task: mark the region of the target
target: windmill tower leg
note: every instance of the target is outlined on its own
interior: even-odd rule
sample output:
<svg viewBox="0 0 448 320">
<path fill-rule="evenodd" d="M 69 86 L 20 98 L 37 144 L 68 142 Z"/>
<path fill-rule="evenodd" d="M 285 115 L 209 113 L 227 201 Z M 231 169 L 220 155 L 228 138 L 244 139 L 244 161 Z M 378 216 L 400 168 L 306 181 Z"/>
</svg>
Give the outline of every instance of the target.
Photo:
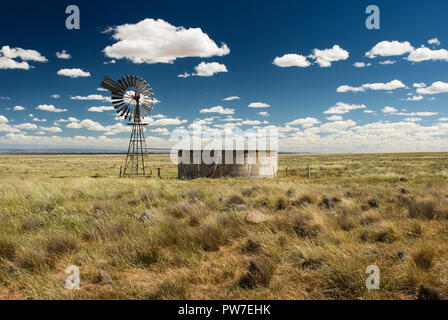
<svg viewBox="0 0 448 320">
<path fill-rule="evenodd" d="M 147 153 L 146 145 L 143 128 L 143 124 L 140 122 L 135 122 L 130 124 L 132 127 L 132 131 L 129 143 L 127 155 L 125 164 L 123 172 L 123 177 L 142 176 L 146 176 L 146 167 L 149 163 L 149 157 Z"/>
</svg>

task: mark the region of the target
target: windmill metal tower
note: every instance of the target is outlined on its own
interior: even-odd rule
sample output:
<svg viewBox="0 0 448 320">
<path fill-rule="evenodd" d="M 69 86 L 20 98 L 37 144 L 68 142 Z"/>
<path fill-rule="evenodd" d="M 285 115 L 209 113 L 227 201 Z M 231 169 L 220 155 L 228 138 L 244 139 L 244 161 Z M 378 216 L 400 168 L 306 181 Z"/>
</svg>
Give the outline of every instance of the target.
<svg viewBox="0 0 448 320">
<path fill-rule="evenodd" d="M 149 116 L 153 108 L 154 100 L 152 90 L 147 82 L 135 75 L 123 77 L 116 82 L 106 76 L 100 85 L 111 92 L 112 98 L 112 102 L 117 113 L 122 117 L 131 121 L 128 125 L 132 127 L 132 131 L 129 143 L 126 161 L 123 170 L 120 169 L 120 176 L 124 177 L 145 176 L 150 176 L 151 172 L 149 165 L 149 160 L 144 133 L 144 127 L 148 124 L 142 122 L 143 116 Z"/>
</svg>

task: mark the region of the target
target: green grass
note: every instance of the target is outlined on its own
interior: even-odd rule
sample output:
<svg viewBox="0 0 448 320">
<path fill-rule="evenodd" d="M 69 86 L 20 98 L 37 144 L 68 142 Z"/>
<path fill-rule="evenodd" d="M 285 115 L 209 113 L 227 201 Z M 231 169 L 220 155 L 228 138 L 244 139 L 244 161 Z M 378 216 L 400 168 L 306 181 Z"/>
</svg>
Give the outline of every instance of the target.
<svg viewBox="0 0 448 320">
<path fill-rule="evenodd" d="M 280 155 L 278 178 L 263 180 L 229 179 L 180 181 L 176 179 L 177 169 L 170 161 L 168 155 L 150 155 L 154 174 L 161 167 L 162 179 L 118 179 L 118 172 L 125 155 L 0 155 L 0 299 L 360 299 L 414 299 L 421 282 L 448 292 L 448 153 L 427 153 L 422 154 L 304 155 Z M 81 289 L 72 291 L 65 288 L 63 283 L 64 271 L 69 265 L 78 265 L 81 275 Z M 381 271 L 381 290 L 370 291 L 365 288 L 365 268 L 375 263 Z M 246 222 L 245 218 L 249 212 L 258 212 L 266 219 L 257 225 Z M 112 276 L 112 283 L 97 283 L 99 270 L 107 271 Z M 307 165 L 311 165 L 311 179 L 307 178 Z"/>
</svg>

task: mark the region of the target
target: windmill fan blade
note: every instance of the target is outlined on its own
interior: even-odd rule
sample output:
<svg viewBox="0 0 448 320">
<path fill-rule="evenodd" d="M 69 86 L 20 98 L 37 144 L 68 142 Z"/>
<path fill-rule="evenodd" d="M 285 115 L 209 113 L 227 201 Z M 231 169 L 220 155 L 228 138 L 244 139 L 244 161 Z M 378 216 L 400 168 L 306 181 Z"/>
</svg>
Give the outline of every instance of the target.
<svg viewBox="0 0 448 320">
<path fill-rule="evenodd" d="M 121 106 L 123 107 L 117 108 L 116 112 L 120 115 L 120 112 L 124 110 L 127 106 L 125 105 Z"/>
<path fill-rule="evenodd" d="M 129 107 L 128 110 L 126 114 L 125 119 L 128 117 L 129 113 L 131 110 Z"/>
<path fill-rule="evenodd" d="M 138 77 L 136 77 L 136 88 L 140 90 L 140 87 L 142 79 Z"/>
<path fill-rule="evenodd" d="M 129 85 L 129 87 L 132 87 L 132 83 L 129 75 L 127 75 L 126 78 L 127 82 Z"/>
<path fill-rule="evenodd" d="M 128 112 L 128 108 L 129 109 L 127 105 L 126 106 L 126 107 L 122 109 L 120 113 L 118 114 L 121 116 L 123 116 L 126 112 L 127 110 Z"/>
<path fill-rule="evenodd" d="M 127 82 L 125 77 L 122 77 L 121 80 L 127 90 L 129 88 L 129 84 Z"/>
<path fill-rule="evenodd" d="M 124 92 L 125 91 L 126 91 L 127 88 L 126 85 L 122 80 L 121 78 L 119 81 L 118 79 L 118 83 L 122 86 Z"/>
<path fill-rule="evenodd" d="M 131 75 L 131 82 L 133 87 L 136 87 L 136 77 L 133 75 Z"/>
<path fill-rule="evenodd" d="M 121 85 L 113 80 L 106 76 L 105 76 L 102 82 L 101 83 L 101 87 L 114 93 L 117 92 L 117 93 L 123 91 L 123 89 Z"/>
<path fill-rule="evenodd" d="M 121 102 L 123 103 L 117 104 L 113 107 L 115 108 L 113 109 L 117 109 L 125 105 L 125 103 Z"/>
</svg>

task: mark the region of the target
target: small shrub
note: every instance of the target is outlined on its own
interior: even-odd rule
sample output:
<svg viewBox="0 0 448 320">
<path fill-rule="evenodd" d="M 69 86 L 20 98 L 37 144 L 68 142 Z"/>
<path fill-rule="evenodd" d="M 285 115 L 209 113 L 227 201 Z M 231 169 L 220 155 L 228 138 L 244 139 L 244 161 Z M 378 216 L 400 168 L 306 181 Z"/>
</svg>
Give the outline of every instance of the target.
<svg viewBox="0 0 448 320">
<path fill-rule="evenodd" d="M 434 300 L 432 301 L 439 300 L 443 300 L 446 298 L 445 297 L 441 290 L 437 288 L 429 286 L 424 284 L 420 284 L 419 287 L 418 296 L 418 300 Z"/>
<path fill-rule="evenodd" d="M 51 255 L 62 255 L 62 254 L 77 250 L 78 248 L 78 243 L 77 239 L 70 235 L 57 235 L 47 240 L 46 248 L 48 253 Z"/>
<path fill-rule="evenodd" d="M 129 263 L 138 267 L 147 267 L 152 265 L 160 261 L 162 257 L 159 253 L 159 251 L 155 245 L 151 243 L 137 242 L 138 243 L 121 242 L 116 244 L 109 249 L 110 255 L 114 257 L 115 264 L 118 264 L 123 261 Z"/>
<path fill-rule="evenodd" d="M 433 262 L 435 255 L 434 249 L 431 247 L 427 246 L 423 246 L 415 252 L 412 257 L 414 262 L 416 266 L 423 270 L 427 271 L 428 270 L 433 266 Z"/>
<path fill-rule="evenodd" d="M 440 210 L 437 206 L 433 201 L 429 201 L 417 202 L 413 201 L 408 204 L 408 208 L 409 214 L 411 218 L 424 219 L 430 220 L 443 218 L 447 218 L 448 216 L 447 212 Z"/>
<path fill-rule="evenodd" d="M 87 222 L 84 228 L 83 234 L 82 236 L 84 240 L 90 240 L 88 241 L 96 240 L 117 239 L 125 233 L 127 226 L 124 221 L 111 222 L 102 220 L 95 219 L 97 220 L 91 220 Z"/>
<path fill-rule="evenodd" d="M 2 237 L 1 239 L 0 237 L 0 259 L 12 260 L 15 256 L 16 252 L 16 247 L 14 243 L 8 239 Z"/>
<path fill-rule="evenodd" d="M 15 261 L 19 267 L 26 269 L 30 271 L 36 271 L 44 269 L 52 266 L 53 262 L 48 256 L 45 250 L 40 249 L 42 248 L 28 247 L 24 247 L 18 252 L 15 258 Z"/>
<path fill-rule="evenodd" d="M 248 240 L 243 247 L 242 251 L 245 253 L 255 253 L 260 251 L 261 250 L 261 246 L 259 241 L 255 239 L 249 238 Z"/>
<path fill-rule="evenodd" d="M 36 212 L 37 211 L 43 212 L 43 211 L 47 212 L 51 212 L 56 206 L 55 202 L 51 200 L 41 200 L 43 201 L 38 201 L 35 205 Z"/>
<path fill-rule="evenodd" d="M 314 194 L 308 193 L 310 194 L 304 194 L 292 201 L 292 205 L 295 206 L 305 208 L 312 204 L 316 203 L 317 202 L 317 198 Z"/>
<path fill-rule="evenodd" d="M 290 200 L 289 199 L 289 198 L 283 195 L 281 195 L 277 197 L 274 202 L 274 209 L 279 210 L 284 210 L 288 208 Z"/>
<path fill-rule="evenodd" d="M 346 214 L 339 216 L 337 221 L 340 228 L 345 231 L 350 231 L 355 228 L 356 224 L 356 222 L 354 218 Z"/>
<path fill-rule="evenodd" d="M 318 224 L 314 223 L 312 217 L 308 215 L 299 214 L 294 216 L 292 220 L 293 222 L 293 226 L 294 230 L 298 236 L 303 237 L 313 238 L 317 236 L 322 230 L 322 227 Z"/>
<path fill-rule="evenodd" d="M 139 193 L 140 197 L 140 200 L 143 202 L 152 202 L 155 198 L 154 194 L 152 192 L 148 191 L 143 191 Z"/>
<path fill-rule="evenodd" d="M 270 283 L 274 270 L 273 265 L 269 261 L 265 260 L 251 260 L 249 266 L 247 273 L 239 279 L 239 285 L 243 288 L 248 289 L 252 289 L 260 285 L 266 287 L 268 287 Z"/>
<path fill-rule="evenodd" d="M 226 204 L 224 208 L 225 212 L 226 210 L 239 209 L 245 209 L 243 208 L 247 207 L 247 202 L 239 195 L 237 194 L 232 196 L 227 199 Z"/>
<path fill-rule="evenodd" d="M 202 190 L 198 189 L 191 189 L 193 190 L 188 190 L 187 194 L 186 192 L 186 197 L 190 199 L 191 200 L 200 201 L 204 199 L 205 197 L 205 196 Z"/>
<path fill-rule="evenodd" d="M 379 203 L 377 199 L 373 198 L 368 200 L 368 205 L 372 208 L 377 208 L 379 207 Z"/>
<path fill-rule="evenodd" d="M 376 223 L 378 223 L 381 219 L 381 217 L 377 212 L 373 211 L 368 211 L 361 216 L 361 223 L 364 225 L 370 225 Z"/>
<path fill-rule="evenodd" d="M 203 250 L 208 251 L 218 251 L 220 247 L 224 242 L 224 239 L 223 234 L 221 228 L 218 227 L 213 225 L 207 225 L 202 229 L 199 237 L 199 241 L 201 246 Z"/>
<path fill-rule="evenodd" d="M 414 238 L 418 238 L 422 236 L 423 234 L 423 228 L 420 223 L 416 222 L 414 222 L 411 226 L 408 232 L 409 236 Z"/>
<path fill-rule="evenodd" d="M 396 241 L 398 237 L 396 230 L 393 225 L 380 225 L 367 230 L 364 230 L 360 237 L 362 241 L 369 242 L 377 242 L 390 243 Z"/>
<path fill-rule="evenodd" d="M 324 197 L 322 201 L 319 206 L 328 209 L 333 209 L 337 203 L 339 203 L 341 200 L 339 198 L 335 197 L 329 198 L 331 197 Z"/>
<path fill-rule="evenodd" d="M 363 275 L 342 265 L 335 267 L 331 267 L 325 276 L 325 288 L 324 288 L 328 295 L 337 298 L 342 298 L 346 299 L 350 297 L 354 297 L 359 296 L 365 285 Z"/>
<path fill-rule="evenodd" d="M 92 210 L 96 213 L 104 214 L 108 214 L 112 213 L 115 208 L 110 202 L 104 201 L 97 201 L 93 203 L 92 204 Z"/>
<path fill-rule="evenodd" d="M 173 204 L 166 209 L 166 212 L 176 218 L 182 218 L 189 215 L 205 213 L 206 211 L 205 205 L 200 201 L 196 201 L 190 202 L 184 200 Z"/>
<path fill-rule="evenodd" d="M 45 226 L 45 222 L 42 218 L 33 216 L 29 216 L 31 217 L 25 217 L 22 222 L 22 229 L 26 231 L 36 230 L 44 227 Z"/>
<path fill-rule="evenodd" d="M 188 298 L 188 293 L 187 295 L 188 287 L 188 282 L 181 280 L 179 281 L 165 280 L 159 284 L 156 290 L 148 295 L 148 299 L 153 300 L 159 300 L 163 299 L 174 300 L 184 300 Z"/>
</svg>

